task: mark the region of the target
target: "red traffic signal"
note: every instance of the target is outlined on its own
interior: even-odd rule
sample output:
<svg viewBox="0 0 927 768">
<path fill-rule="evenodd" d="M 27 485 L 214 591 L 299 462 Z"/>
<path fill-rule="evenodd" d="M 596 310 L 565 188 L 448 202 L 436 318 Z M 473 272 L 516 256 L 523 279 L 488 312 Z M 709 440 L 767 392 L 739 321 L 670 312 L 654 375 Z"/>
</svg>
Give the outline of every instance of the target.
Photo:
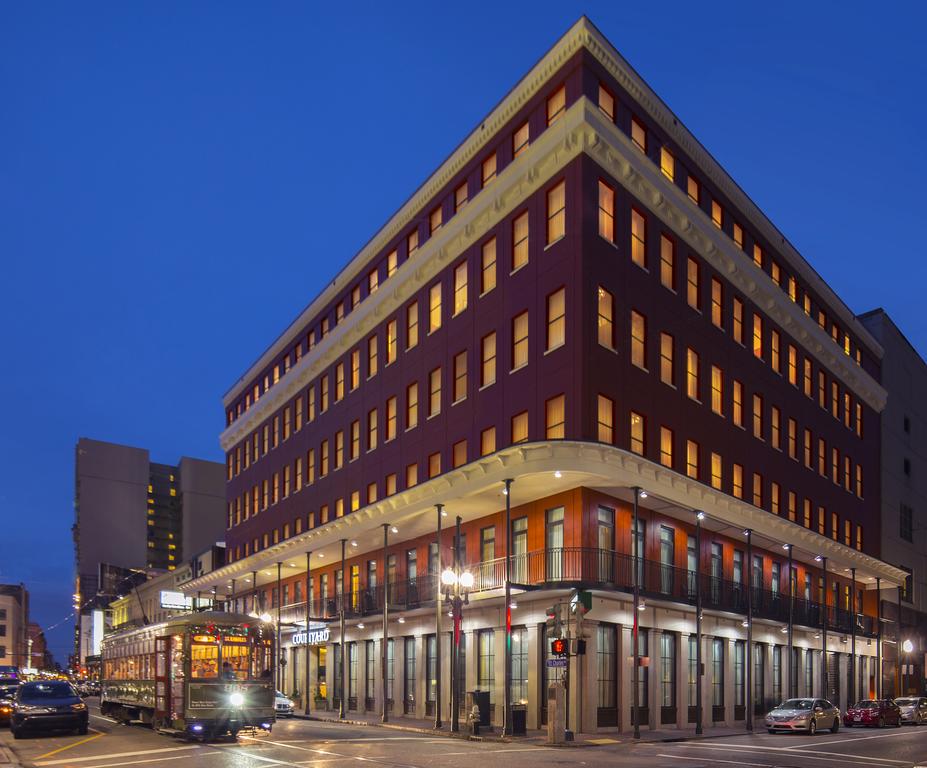
<svg viewBox="0 0 927 768">
<path fill-rule="evenodd" d="M 565 639 L 558 638 L 551 641 L 551 654 L 557 656 L 566 656 L 568 651 L 567 648 L 567 643 Z"/>
</svg>

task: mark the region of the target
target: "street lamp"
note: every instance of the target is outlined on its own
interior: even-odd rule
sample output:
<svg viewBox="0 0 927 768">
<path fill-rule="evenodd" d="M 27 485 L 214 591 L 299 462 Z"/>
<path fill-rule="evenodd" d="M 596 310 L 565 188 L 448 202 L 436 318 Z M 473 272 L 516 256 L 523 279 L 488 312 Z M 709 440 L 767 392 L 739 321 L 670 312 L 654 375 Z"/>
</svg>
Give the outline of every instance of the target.
<svg viewBox="0 0 927 768">
<path fill-rule="evenodd" d="M 905 639 L 903 642 L 901 647 L 904 654 L 904 662 L 902 666 L 902 695 L 907 695 L 907 672 L 909 656 L 914 650 L 914 643 L 909 639 Z"/>
<path fill-rule="evenodd" d="M 441 575 L 441 580 L 444 596 L 444 603 L 453 619 L 453 642 L 451 652 L 451 732 L 459 732 L 459 677 L 458 673 L 461 624 L 463 606 L 469 604 L 469 594 L 474 582 L 473 574 L 466 570 L 461 571 L 459 552 L 460 544 L 460 528 L 462 520 L 458 515 L 456 519 L 456 527 L 453 557 L 453 567 L 445 569 Z"/>
</svg>

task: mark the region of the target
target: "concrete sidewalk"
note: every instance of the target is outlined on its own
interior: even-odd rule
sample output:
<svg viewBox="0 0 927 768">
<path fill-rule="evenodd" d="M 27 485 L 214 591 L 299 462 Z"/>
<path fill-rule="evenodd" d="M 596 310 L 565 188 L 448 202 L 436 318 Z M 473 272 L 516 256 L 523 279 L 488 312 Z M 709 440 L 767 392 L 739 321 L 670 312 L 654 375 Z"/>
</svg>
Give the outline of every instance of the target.
<svg viewBox="0 0 927 768">
<path fill-rule="evenodd" d="M 540 746 L 547 745 L 547 730 L 528 730 L 525 736 L 502 737 L 499 727 L 492 730 L 482 729 L 479 736 L 471 736 L 466 726 L 465 719 L 461 717 L 459 733 L 450 732 L 450 722 L 444 722 L 441 729 L 434 729 L 434 721 L 398 716 L 383 724 L 379 716 L 351 715 L 342 720 L 337 715 L 327 711 L 318 711 L 307 716 L 303 714 L 294 714 L 294 718 L 313 721 L 375 727 L 454 738 L 485 741 L 525 743 Z M 568 747 L 602 746 L 619 743 L 646 743 L 679 742 L 747 735 L 746 728 L 706 727 L 702 735 L 696 735 L 694 729 L 665 729 L 657 730 L 641 729 L 640 740 L 635 740 L 631 731 L 626 732 L 608 731 L 575 735 L 575 740 L 562 745 Z"/>
</svg>

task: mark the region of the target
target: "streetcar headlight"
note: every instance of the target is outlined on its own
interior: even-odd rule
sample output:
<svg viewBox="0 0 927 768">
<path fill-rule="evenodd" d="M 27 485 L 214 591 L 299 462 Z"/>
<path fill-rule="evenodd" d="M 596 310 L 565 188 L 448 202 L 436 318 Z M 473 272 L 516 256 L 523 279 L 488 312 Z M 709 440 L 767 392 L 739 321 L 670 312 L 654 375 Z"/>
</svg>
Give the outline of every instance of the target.
<svg viewBox="0 0 927 768">
<path fill-rule="evenodd" d="M 236 707 L 241 707 L 244 703 L 244 696 L 239 692 L 233 692 L 229 697 L 229 702 L 231 706 Z"/>
</svg>

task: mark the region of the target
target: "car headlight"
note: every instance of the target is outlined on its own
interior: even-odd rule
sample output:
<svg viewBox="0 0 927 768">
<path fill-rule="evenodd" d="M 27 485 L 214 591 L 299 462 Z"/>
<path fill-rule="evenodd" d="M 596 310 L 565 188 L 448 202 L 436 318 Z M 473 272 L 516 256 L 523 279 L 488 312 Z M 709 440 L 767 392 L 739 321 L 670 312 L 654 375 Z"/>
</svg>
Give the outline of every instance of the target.
<svg viewBox="0 0 927 768">
<path fill-rule="evenodd" d="M 236 707 L 241 707 L 244 703 L 244 696 L 239 692 L 233 692 L 229 697 L 229 702 L 231 706 Z"/>
<path fill-rule="evenodd" d="M 40 711 L 44 711 L 45 708 L 37 706 L 25 704 L 19 704 L 16 708 L 17 712 L 27 713 Z"/>
<path fill-rule="evenodd" d="M 76 703 L 71 705 L 72 710 L 77 711 L 82 711 L 87 709 L 86 704 L 82 703 Z"/>
</svg>

